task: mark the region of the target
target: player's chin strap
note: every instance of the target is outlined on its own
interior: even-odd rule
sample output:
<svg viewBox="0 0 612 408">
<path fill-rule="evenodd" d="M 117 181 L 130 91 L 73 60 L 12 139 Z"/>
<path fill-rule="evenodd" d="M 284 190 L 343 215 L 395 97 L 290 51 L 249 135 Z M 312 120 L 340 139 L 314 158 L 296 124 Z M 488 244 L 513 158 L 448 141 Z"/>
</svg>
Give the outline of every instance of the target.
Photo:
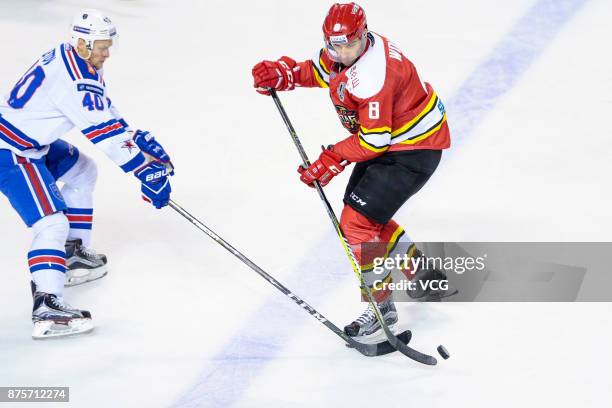
<svg viewBox="0 0 612 408">
<path fill-rule="evenodd" d="M 74 49 L 79 57 L 80 58 L 86 61 L 88 61 L 92 54 L 93 48 L 93 40 L 87 40 L 83 38 L 79 38 L 74 41 L 70 41 L 70 44 Z M 79 46 L 79 40 L 83 40 L 85 44 L 85 49 L 86 49 L 88 53 L 86 57 L 82 56 L 79 51 L 78 44 Z"/>
<path fill-rule="evenodd" d="M 318 181 L 314 182 L 315 187 L 338 236 L 342 246 L 361 285 L 374 312 L 390 343 L 400 352 L 410 358 L 418 362 L 428 365 L 436 365 L 437 361 L 434 356 L 427 355 L 411 348 L 402 342 L 393 334 L 384 320 L 378 306 L 374 300 L 370 290 L 363 279 L 359 264 L 355 256 L 353 251 L 343 233 L 338 220 Z M 303 162 L 304 166 L 308 167 L 310 162 L 302 145 L 285 111 L 275 90 L 269 87 L 270 94 L 284 122 Z"/>
</svg>

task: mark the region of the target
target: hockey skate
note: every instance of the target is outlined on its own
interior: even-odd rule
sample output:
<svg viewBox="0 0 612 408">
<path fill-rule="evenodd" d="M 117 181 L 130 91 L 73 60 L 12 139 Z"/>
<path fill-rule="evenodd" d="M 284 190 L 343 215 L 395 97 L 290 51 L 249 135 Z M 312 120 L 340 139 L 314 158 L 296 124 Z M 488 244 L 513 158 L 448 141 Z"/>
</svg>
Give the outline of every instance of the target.
<svg viewBox="0 0 612 408">
<path fill-rule="evenodd" d="M 59 300 L 56 295 L 40 292 L 36 292 L 33 296 L 34 303 L 33 307 L 32 318 L 34 325 L 32 336 L 33 339 L 44 339 L 58 337 L 62 337 L 87 333 L 92 331 L 94 327 L 91 319 L 91 315 L 88 311 L 75 309 Z"/>
<path fill-rule="evenodd" d="M 106 265 L 107 261 L 107 257 L 83 246 L 81 238 L 67 241 L 65 245 L 66 257 L 66 266 L 67 266 L 65 287 L 69 287 L 81 284 L 102 278 L 108 273 Z"/>
<path fill-rule="evenodd" d="M 344 330 L 346 334 L 352 337 L 360 337 L 364 336 L 373 337 L 377 336 L 381 331 L 381 326 L 376 316 L 373 307 L 369 303 L 366 309 L 355 321 L 345 327 Z M 391 298 L 378 305 L 383 318 L 386 324 L 392 329 L 398 320 L 397 311 Z"/>
<path fill-rule="evenodd" d="M 411 288 L 407 289 L 406 292 L 410 298 L 423 302 L 434 302 L 439 301 L 444 298 L 458 294 L 458 290 L 449 286 L 445 289 L 438 288 L 438 285 L 434 290 L 429 283 L 431 281 L 447 281 L 447 275 L 442 271 L 435 269 L 419 269 L 414 275 L 412 281 L 416 284 Z"/>
</svg>

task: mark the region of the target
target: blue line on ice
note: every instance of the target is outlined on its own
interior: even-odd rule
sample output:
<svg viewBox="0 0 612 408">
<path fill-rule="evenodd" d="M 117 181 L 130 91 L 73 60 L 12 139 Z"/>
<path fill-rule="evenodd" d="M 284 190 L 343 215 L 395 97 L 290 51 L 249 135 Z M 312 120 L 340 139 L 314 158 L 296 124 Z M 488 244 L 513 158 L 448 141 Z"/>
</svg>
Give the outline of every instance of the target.
<svg viewBox="0 0 612 408">
<path fill-rule="evenodd" d="M 513 88 L 519 78 L 542 53 L 563 27 L 589 0 L 539 0 L 519 19 L 508 33 L 499 42 L 490 54 L 468 77 L 456 93 L 447 102 L 453 141 L 459 143 L 469 135 L 489 111 L 493 110 L 499 98 Z M 293 312 L 308 319 L 301 310 L 271 288 L 273 293 L 268 301 L 248 319 L 240 331 L 234 335 L 211 361 L 206 365 L 195 383 L 189 387 L 173 406 L 178 407 L 225 407 L 237 402 L 248 388 L 252 379 L 256 377 L 268 363 L 276 358 L 289 340 L 286 330 L 275 331 L 275 327 L 298 324 Z M 316 307 L 324 297 L 323 288 L 334 285 L 315 286 L 322 277 L 309 273 L 301 274 L 298 286 L 295 278 L 286 285 L 290 288 L 318 287 L 317 292 L 303 298 Z M 316 262 L 305 260 L 294 271 L 310 270 L 316 266 Z M 333 280 L 339 280 L 338 276 L 325 276 Z M 307 292 L 299 289 L 297 294 Z"/>
<path fill-rule="evenodd" d="M 247 319 L 241 328 L 208 363 L 196 380 L 177 401 L 173 407 L 226 407 L 237 401 L 248 387 L 251 381 L 268 363 L 276 358 L 289 340 L 292 330 L 287 330 L 311 319 L 298 307 L 275 289 L 270 287 L 272 293 L 269 299 Z M 313 273 L 313 271 L 336 270 L 342 271 L 346 266 L 346 260 L 340 257 L 335 261 L 339 265 L 327 264 L 323 269 L 317 259 L 306 259 L 291 269 L 292 275 L 289 279 L 280 279 L 281 283 L 293 290 L 308 303 L 315 307 L 325 299 L 326 294 L 320 282 L 323 277 L 326 283 L 325 287 L 332 287 L 351 277 L 348 273 Z M 327 248 L 339 245 L 335 236 L 331 235 L 324 238 L 314 250 L 323 251 Z M 321 324 L 312 320 L 312 330 L 327 330 L 316 326 Z M 252 273 L 245 267 L 242 273 Z M 316 353 L 306 350 L 305 355 Z M 262 280 L 262 284 L 269 285 Z"/>
<path fill-rule="evenodd" d="M 501 96 L 513 88 L 520 77 L 542 53 L 563 27 L 589 0 L 539 0 L 516 22 L 510 31 L 499 41 L 490 54 L 480 65 L 476 67 L 457 91 L 448 101 L 447 108 L 452 141 L 455 146 L 471 134 L 474 129 L 482 120 L 485 114 L 493 109 Z"/>
</svg>

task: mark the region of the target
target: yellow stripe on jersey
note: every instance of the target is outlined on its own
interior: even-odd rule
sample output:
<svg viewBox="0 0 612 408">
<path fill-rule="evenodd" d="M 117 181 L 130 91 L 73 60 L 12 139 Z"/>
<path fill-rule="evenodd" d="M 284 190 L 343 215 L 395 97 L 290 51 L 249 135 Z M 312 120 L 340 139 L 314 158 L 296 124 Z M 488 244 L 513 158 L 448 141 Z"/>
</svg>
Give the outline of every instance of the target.
<svg viewBox="0 0 612 408">
<path fill-rule="evenodd" d="M 368 129 L 362 126 L 360 128 L 360 132 L 364 134 L 377 133 L 390 133 L 392 129 L 391 128 L 386 126 L 377 128 Z"/>
<path fill-rule="evenodd" d="M 378 153 L 383 152 L 389 149 L 389 145 L 388 145 L 381 147 L 377 147 L 370 144 L 366 141 L 361 134 L 359 134 L 359 138 L 360 146 L 361 146 L 371 151 Z"/>
<path fill-rule="evenodd" d="M 446 114 L 444 114 L 441 120 L 435 125 L 424 133 L 420 135 L 418 135 L 410 139 L 404 140 L 406 141 L 399 142 L 399 144 L 415 144 L 420 141 L 425 139 L 430 136 L 434 133 L 438 131 L 446 120 Z"/>
<path fill-rule="evenodd" d="M 390 136 L 391 128 L 386 126 L 377 128 L 368 129 L 361 126 L 360 128 L 359 135 L 360 145 L 368 150 L 373 151 L 378 153 L 386 151 L 389 147 Z M 374 142 L 377 137 L 384 140 L 379 140 L 379 144 Z"/>
<path fill-rule="evenodd" d="M 315 64 L 313 62 L 312 66 L 313 68 L 313 72 L 315 76 L 315 78 L 317 82 L 321 88 L 327 88 L 329 87 L 328 83 L 324 80 L 322 76 L 319 72 Z"/>
<path fill-rule="evenodd" d="M 319 64 L 325 73 L 329 75 L 330 73 L 330 71 L 326 66 L 324 62 L 322 57 L 324 52 L 323 49 L 322 49 L 320 53 L 319 62 Z"/>
<path fill-rule="evenodd" d="M 436 107 L 436 103 L 438 99 L 437 95 L 434 92 L 429 102 L 423 110 L 416 116 L 411 120 L 402 126 L 398 129 L 392 132 L 392 138 L 400 136 L 408 131 L 417 124 L 424 117 L 428 114 Z"/>
</svg>

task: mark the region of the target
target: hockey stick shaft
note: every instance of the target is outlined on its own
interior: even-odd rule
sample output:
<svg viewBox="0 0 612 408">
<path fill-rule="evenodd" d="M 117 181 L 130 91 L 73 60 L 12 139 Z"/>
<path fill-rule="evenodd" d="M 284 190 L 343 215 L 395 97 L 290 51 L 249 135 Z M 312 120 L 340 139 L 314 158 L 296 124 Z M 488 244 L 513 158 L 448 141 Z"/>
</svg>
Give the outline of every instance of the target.
<svg viewBox="0 0 612 408">
<path fill-rule="evenodd" d="M 401 353 L 414 360 L 427 365 L 433 365 L 437 364 L 437 360 L 432 356 L 422 353 L 407 346 L 398 339 L 391 331 L 385 322 L 375 301 L 369 289 L 364 281 L 359 264 L 353 251 L 342 231 L 340 224 L 319 182 L 315 180 L 314 185 L 332 223 L 353 270 L 359 280 L 360 284 L 364 291 L 369 302 L 372 306 L 378 320 L 390 343 L 400 351 Z M 309 166 L 310 162 L 298 136 L 275 90 L 270 88 L 269 92 L 286 126 L 302 160 L 304 166 Z"/>
<path fill-rule="evenodd" d="M 341 330 L 311 306 L 293 293 L 278 281 L 266 272 L 226 241 L 178 204 L 170 199 L 169 206 L 220 245 L 248 266 L 289 298 L 313 317 L 324 325 L 358 351 L 367 356 L 374 356 L 386 354 L 396 350 L 387 342 L 375 344 L 364 344 L 356 341 L 347 335 Z M 410 332 L 404 332 L 404 336 L 410 336 Z"/>
</svg>

